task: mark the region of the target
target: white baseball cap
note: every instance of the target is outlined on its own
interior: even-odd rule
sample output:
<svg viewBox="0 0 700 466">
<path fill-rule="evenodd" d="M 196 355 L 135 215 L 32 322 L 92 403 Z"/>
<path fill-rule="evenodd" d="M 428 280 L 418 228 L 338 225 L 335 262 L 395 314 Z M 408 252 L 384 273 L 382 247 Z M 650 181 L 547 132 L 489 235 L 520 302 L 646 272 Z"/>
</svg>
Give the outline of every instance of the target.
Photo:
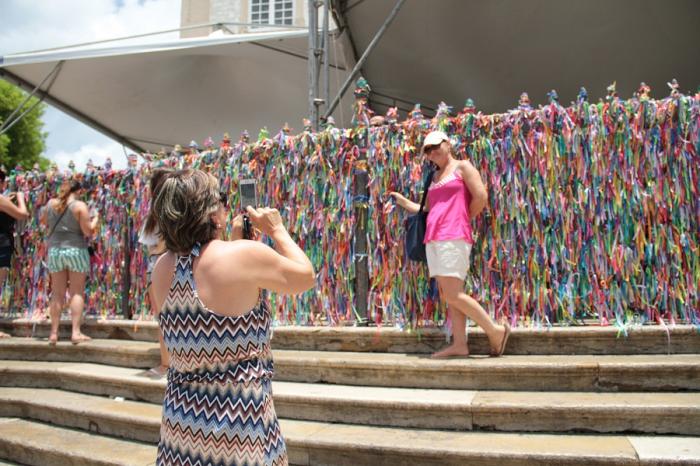
<svg viewBox="0 0 700 466">
<path fill-rule="evenodd" d="M 437 145 L 444 141 L 450 142 L 449 138 L 444 132 L 440 131 L 431 131 L 425 138 L 422 146 L 422 150 L 424 150 L 426 146 L 430 146 Z"/>
</svg>

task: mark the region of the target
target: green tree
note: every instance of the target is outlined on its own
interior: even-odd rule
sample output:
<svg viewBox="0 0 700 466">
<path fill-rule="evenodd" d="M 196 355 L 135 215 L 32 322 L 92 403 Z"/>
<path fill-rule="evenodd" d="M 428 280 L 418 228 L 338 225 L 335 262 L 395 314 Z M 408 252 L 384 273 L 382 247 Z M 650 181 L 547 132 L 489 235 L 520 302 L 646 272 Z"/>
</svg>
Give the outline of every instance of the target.
<svg viewBox="0 0 700 466">
<path fill-rule="evenodd" d="M 41 103 L 29 112 L 18 122 L 13 125 L 7 132 L 0 136 L 0 165 L 4 165 L 9 171 L 19 164 L 26 169 L 30 169 L 35 163 L 39 163 L 40 169 L 47 170 L 51 162 L 41 155 L 45 148 L 45 141 L 48 133 L 44 132 L 42 118 L 46 105 Z M 0 122 L 6 121 L 11 114 L 25 99 L 27 94 L 20 89 L 4 80 L 0 80 Z M 13 118 L 13 119 L 38 101 L 33 96 Z"/>
</svg>

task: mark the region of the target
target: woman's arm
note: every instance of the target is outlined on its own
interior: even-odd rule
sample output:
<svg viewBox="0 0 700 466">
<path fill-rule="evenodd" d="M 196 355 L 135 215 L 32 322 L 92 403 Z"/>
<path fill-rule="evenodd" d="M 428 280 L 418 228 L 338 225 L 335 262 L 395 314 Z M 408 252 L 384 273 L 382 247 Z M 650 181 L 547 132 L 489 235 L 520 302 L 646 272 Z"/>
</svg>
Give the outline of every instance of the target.
<svg viewBox="0 0 700 466">
<path fill-rule="evenodd" d="M 82 232 L 86 237 L 91 238 L 95 233 L 96 228 L 99 217 L 96 213 L 94 218 L 90 219 L 88 209 L 86 204 L 81 201 L 76 201 L 75 206 L 73 214 L 76 216 Z"/>
<path fill-rule="evenodd" d="M 315 274 L 312 264 L 304 252 L 293 240 L 282 223 L 279 213 L 276 209 L 263 208 L 255 209 L 248 207 L 247 209 L 252 225 L 272 238 L 275 244 L 275 250 L 259 242 L 250 242 L 246 262 L 250 263 L 250 271 L 252 280 L 261 288 L 284 294 L 297 294 L 312 288 L 315 284 Z"/>
<path fill-rule="evenodd" d="M 17 205 L 14 204 L 11 199 L 5 196 L 0 195 L 0 211 L 6 213 L 12 217 L 17 220 L 23 220 L 28 218 L 29 214 L 25 204 L 23 192 L 17 192 L 15 197 L 16 199 Z"/>
<path fill-rule="evenodd" d="M 49 202 L 40 209 L 39 217 L 39 221 L 42 226 L 46 228 L 48 228 L 48 211 L 50 207 L 52 204 L 53 200 L 50 199 Z"/>
<path fill-rule="evenodd" d="M 480 214 L 486 206 L 488 201 L 488 194 L 485 186 L 478 171 L 470 162 L 465 160 L 460 162 L 458 168 L 465 184 L 471 195 L 471 201 L 469 207 L 470 218 L 474 218 Z"/>
<path fill-rule="evenodd" d="M 395 200 L 398 205 L 409 212 L 409 213 L 414 214 L 418 213 L 420 208 L 420 204 L 411 201 L 401 194 L 397 192 L 391 192 L 390 194 Z M 424 210 L 426 210 L 424 206 Z"/>
<path fill-rule="evenodd" d="M 243 215 L 237 215 L 233 220 L 232 230 L 231 235 L 231 240 L 234 241 L 238 240 L 243 239 Z"/>
</svg>

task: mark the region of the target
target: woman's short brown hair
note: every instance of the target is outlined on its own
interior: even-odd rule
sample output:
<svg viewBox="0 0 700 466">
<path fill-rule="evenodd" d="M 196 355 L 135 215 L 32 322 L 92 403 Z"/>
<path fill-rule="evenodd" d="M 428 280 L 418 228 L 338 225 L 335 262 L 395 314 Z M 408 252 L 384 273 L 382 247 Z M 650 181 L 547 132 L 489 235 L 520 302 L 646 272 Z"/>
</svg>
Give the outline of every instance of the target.
<svg viewBox="0 0 700 466">
<path fill-rule="evenodd" d="M 161 235 L 168 250 L 178 253 L 188 253 L 196 243 L 204 244 L 217 237 L 217 227 L 211 216 L 220 206 L 218 181 L 212 175 L 199 170 L 185 169 L 173 172 L 163 181 L 154 200 L 153 209 Z"/>
<path fill-rule="evenodd" d="M 162 184 L 174 171 L 172 168 L 155 168 L 151 174 L 149 183 L 149 187 L 151 198 L 151 207 L 147 216 L 143 231 L 148 234 L 152 234 L 156 228 L 157 224 L 157 219 L 153 211 L 153 204 Z"/>
</svg>

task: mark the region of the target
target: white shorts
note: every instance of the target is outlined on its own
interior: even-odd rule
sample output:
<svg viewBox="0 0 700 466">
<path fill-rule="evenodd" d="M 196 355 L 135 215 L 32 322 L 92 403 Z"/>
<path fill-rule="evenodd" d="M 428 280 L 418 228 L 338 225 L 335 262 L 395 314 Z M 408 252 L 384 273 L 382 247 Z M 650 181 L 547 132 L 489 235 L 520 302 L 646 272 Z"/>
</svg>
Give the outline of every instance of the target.
<svg viewBox="0 0 700 466">
<path fill-rule="evenodd" d="M 453 277 L 463 280 L 466 278 L 469 269 L 470 261 L 471 245 L 462 239 L 457 240 L 437 241 L 432 241 L 426 244 L 426 253 L 429 272 L 430 277 L 440 276 Z"/>
</svg>

